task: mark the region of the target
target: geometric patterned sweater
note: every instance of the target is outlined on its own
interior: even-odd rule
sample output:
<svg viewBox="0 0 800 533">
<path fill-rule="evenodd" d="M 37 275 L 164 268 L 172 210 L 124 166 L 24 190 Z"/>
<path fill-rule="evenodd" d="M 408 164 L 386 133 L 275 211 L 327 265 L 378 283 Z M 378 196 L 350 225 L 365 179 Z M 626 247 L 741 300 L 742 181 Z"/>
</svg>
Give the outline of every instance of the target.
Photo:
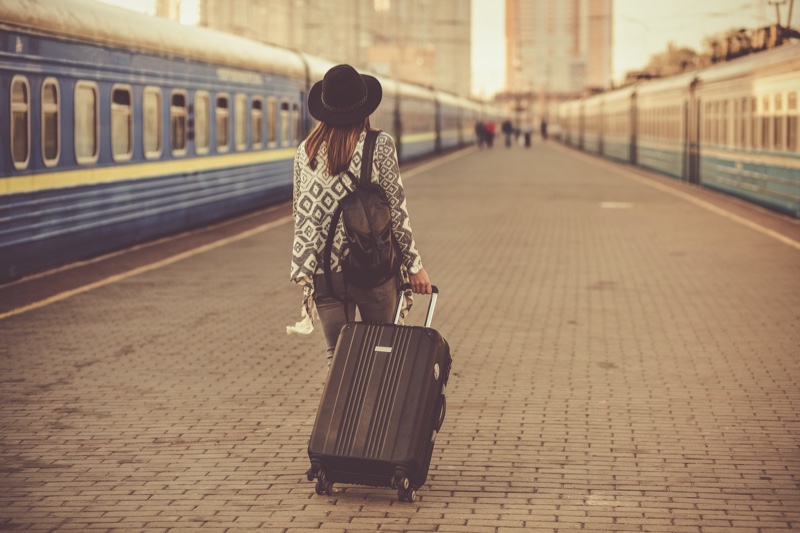
<svg viewBox="0 0 800 533">
<path fill-rule="evenodd" d="M 313 275 L 324 273 L 323 252 L 332 216 L 340 200 L 353 187 L 347 175 L 331 176 L 326 168 L 327 152 L 325 143 L 318 149 L 316 171 L 310 168 L 304 142 L 297 149 L 294 165 L 293 196 L 294 235 L 290 280 L 304 287 L 303 307 L 301 311 L 302 320 L 295 325 L 287 328 L 288 333 L 310 333 L 313 329 L 313 319 L 315 315 Z M 407 276 L 407 269 L 412 267 L 422 268 L 421 259 L 412 235 L 394 140 L 389 134 L 381 131 L 376 140 L 371 181 L 380 184 L 386 192 L 392 215 L 392 230 L 401 252 L 401 269 L 403 276 Z M 331 271 L 341 271 L 339 259 L 345 237 L 340 220 L 335 236 L 332 251 Z M 360 177 L 363 146 L 366 135 L 366 130 L 360 136 L 348 169 L 356 178 Z"/>
</svg>

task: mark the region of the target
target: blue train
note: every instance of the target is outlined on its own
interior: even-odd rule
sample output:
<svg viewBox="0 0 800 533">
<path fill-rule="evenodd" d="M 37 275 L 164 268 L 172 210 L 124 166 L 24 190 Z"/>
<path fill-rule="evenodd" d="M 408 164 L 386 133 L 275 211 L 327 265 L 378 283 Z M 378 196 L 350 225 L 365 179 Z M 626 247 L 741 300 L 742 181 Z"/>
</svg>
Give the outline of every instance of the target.
<svg viewBox="0 0 800 533">
<path fill-rule="evenodd" d="M 292 163 L 296 147 L 314 124 L 306 109 L 306 92 L 334 63 L 204 28 L 189 27 L 88 0 L 18 0 L 0 3 L 0 97 L 7 112 L 0 113 L 0 284 L 24 275 L 213 222 L 288 199 L 291 195 Z M 384 99 L 371 124 L 394 135 L 402 162 L 474 142 L 474 122 L 501 117 L 501 113 L 485 104 L 382 77 Z"/>
<path fill-rule="evenodd" d="M 557 132 L 563 142 L 588 152 L 660 172 L 677 179 L 711 188 L 763 206 L 795 218 L 800 218 L 800 127 L 798 101 L 800 97 L 800 43 L 795 43 L 715 65 L 699 71 L 647 82 L 577 100 L 562 103 L 558 109 Z"/>
</svg>

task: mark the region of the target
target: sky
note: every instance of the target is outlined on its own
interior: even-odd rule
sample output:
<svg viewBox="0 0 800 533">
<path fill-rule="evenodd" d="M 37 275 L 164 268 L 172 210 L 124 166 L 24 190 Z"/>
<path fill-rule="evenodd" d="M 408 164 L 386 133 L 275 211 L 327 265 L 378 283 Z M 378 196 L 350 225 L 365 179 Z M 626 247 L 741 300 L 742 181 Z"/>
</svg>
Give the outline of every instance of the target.
<svg viewBox="0 0 800 533">
<path fill-rule="evenodd" d="M 627 71 L 641 69 L 652 55 L 664 51 L 670 41 L 700 51 L 703 37 L 737 27 L 755 28 L 777 22 L 777 12 L 772 2 L 783 2 L 781 9 L 781 22 L 786 25 L 789 5 L 793 0 L 612 0 L 614 5 L 612 70 L 614 81 L 621 81 Z M 501 90 L 505 81 L 505 0 L 470 0 L 472 4 L 472 45 L 473 94 L 488 97 Z M 110 3 L 144 11 L 154 11 L 155 0 L 102 0 Z M 197 0 L 184 0 L 184 22 L 190 22 L 197 17 Z M 792 26 L 800 25 L 800 0 L 796 0 L 792 18 Z"/>
<path fill-rule="evenodd" d="M 624 78 L 625 72 L 642 68 L 653 54 L 664 51 L 671 42 L 701 51 L 703 37 L 737 27 L 755 28 L 777 22 L 776 8 L 767 0 L 614 0 L 612 69 L 614 81 L 619 82 Z M 473 93 L 480 96 L 488 96 L 502 89 L 505 77 L 505 37 L 504 0 L 472 0 L 473 70 Z M 800 22 L 800 0 L 797 0 L 792 15 L 792 28 Z M 789 5 L 793 0 L 782 0 L 786 3 L 781 7 L 781 23 L 786 26 Z"/>
</svg>

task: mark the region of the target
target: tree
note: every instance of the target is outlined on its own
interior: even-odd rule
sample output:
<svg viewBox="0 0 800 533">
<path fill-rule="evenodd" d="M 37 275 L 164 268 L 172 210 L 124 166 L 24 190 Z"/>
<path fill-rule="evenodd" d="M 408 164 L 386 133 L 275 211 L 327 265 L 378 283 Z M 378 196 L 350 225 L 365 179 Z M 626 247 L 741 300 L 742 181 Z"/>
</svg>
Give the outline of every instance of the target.
<svg viewBox="0 0 800 533">
<path fill-rule="evenodd" d="M 705 54 L 699 54 L 694 50 L 688 47 L 679 47 L 674 42 L 670 42 L 666 51 L 659 53 L 653 55 L 643 70 L 647 74 L 653 77 L 662 77 L 669 76 L 701 68 L 709 63 Z"/>
</svg>

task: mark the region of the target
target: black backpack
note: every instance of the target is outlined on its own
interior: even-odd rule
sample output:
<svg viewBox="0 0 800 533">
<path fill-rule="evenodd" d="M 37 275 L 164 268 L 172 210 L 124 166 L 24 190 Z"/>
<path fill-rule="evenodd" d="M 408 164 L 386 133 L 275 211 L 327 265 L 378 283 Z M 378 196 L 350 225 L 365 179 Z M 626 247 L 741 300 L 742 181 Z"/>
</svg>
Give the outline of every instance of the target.
<svg viewBox="0 0 800 533">
<path fill-rule="evenodd" d="M 382 186 L 370 180 L 376 140 L 380 130 L 368 130 L 363 148 L 360 181 L 348 170 L 347 174 L 354 187 L 340 201 L 332 216 L 323 255 L 325 280 L 330 294 L 334 295 L 331 268 L 331 255 L 336 229 L 341 217 L 346 240 L 343 245 L 340 258 L 346 285 L 350 284 L 362 288 L 374 288 L 397 276 L 400 268 L 400 252 L 392 231 L 391 208 L 385 192 Z M 347 255 L 343 254 L 346 246 L 348 251 Z"/>
</svg>

